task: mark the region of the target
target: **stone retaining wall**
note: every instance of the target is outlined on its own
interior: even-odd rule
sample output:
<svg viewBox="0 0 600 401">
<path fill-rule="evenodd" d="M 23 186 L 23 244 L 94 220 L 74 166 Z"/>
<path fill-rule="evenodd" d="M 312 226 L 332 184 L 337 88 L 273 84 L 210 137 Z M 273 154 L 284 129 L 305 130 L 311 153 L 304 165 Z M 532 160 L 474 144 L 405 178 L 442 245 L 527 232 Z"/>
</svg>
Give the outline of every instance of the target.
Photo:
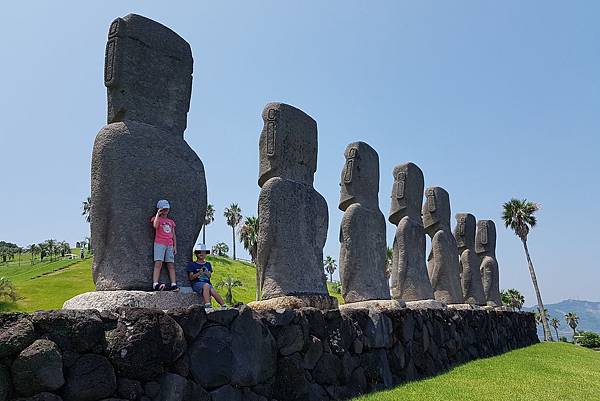
<svg viewBox="0 0 600 401">
<path fill-rule="evenodd" d="M 62 310 L 26 314 L 10 313 L 0 314 L 0 401 L 16 399 L 59 401 L 93 401 L 106 399 L 194 401 L 291 400 L 320 400 L 341 399 L 394 386 L 400 383 L 437 374 L 453 366 L 473 359 L 495 355 L 538 342 L 533 314 L 482 310 L 401 310 L 382 312 L 367 309 L 322 312 L 311 308 L 258 313 L 247 307 L 206 313 L 199 306 L 166 313 L 157 310 L 124 308 L 116 312 Z"/>
</svg>

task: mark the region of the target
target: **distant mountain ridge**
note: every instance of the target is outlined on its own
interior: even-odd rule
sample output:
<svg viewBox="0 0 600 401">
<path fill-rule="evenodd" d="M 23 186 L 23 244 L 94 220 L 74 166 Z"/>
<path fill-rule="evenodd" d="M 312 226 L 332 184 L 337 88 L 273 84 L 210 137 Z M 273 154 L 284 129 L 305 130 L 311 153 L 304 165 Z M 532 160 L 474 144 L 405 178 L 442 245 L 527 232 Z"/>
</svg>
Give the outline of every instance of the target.
<svg viewBox="0 0 600 401">
<path fill-rule="evenodd" d="M 572 330 L 568 325 L 564 316 L 570 312 L 574 312 L 579 318 L 579 322 L 577 327 L 577 331 L 592 331 L 600 334 L 600 302 L 573 300 L 565 300 L 554 304 L 546 304 L 545 306 L 548 311 L 550 319 L 554 317 L 560 321 L 560 325 L 558 329 L 559 336 L 565 336 L 570 340 L 572 336 Z M 537 306 L 532 307 L 526 307 L 522 310 L 531 311 L 537 311 Z M 538 324 L 538 336 L 543 334 L 540 326 Z M 554 328 L 550 327 L 554 338 L 556 336 Z"/>
</svg>

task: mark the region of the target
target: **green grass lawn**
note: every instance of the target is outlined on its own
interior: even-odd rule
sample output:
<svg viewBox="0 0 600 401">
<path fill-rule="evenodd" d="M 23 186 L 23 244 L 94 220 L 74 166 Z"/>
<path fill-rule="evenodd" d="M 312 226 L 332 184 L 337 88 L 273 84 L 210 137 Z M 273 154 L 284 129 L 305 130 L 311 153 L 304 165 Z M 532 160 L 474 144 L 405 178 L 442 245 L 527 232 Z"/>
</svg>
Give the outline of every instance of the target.
<svg viewBox="0 0 600 401">
<path fill-rule="evenodd" d="M 538 400 L 543 401 L 596 401 L 600 400 L 600 353 L 567 343 L 543 343 L 491 358 L 474 361 L 458 367 L 445 374 L 430 379 L 409 383 L 390 390 L 357 398 L 354 401 L 390 401 L 394 400 L 411 401 L 530 401 Z"/>
<path fill-rule="evenodd" d="M 82 261 L 78 259 L 72 260 L 64 259 L 51 262 L 47 261 L 42 262 L 38 261 L 34 265 L 30 265 L 30 260 L 26 258 L 24 253 L 20 268 L 16 261 L 0 267 L 0 277 L 6 277 L 11 280 L 21 298 L 16 302 L 0 302 L 0 311 L 32 311 L 46 309 L 60 309 L 65 301 L 76 295 L 94 290 L 91 273 L 92 258 L 88 258 Z M 224 257 L 209 256 L 208 260 L 212 263 L 214 272 L 211 282 L 215 284 L 228 275 L 243 282 L 243 286 L 233 289 L 234 302 L 248 303 L 255 300 L 256 284 L 256 271 L 253 264 L 242 261 L 237 261 Z M 223 287 L 217 290 L 224 296 L 226 291 Z M 337 296 L 342 304 L 341 297 L 330 290 L 333 295 Z M 73 254 L 79 254 L 78 250 L 74 250 Z"/>
</svg>

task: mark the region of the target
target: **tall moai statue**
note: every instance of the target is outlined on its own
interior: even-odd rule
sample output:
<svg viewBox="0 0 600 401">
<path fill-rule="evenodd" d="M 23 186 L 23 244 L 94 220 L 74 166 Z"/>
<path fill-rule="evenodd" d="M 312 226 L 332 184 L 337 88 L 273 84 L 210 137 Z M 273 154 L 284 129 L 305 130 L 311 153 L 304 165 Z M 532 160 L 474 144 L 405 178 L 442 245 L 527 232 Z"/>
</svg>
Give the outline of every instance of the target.
<svg viewBox="0 0 600 401">
<path fill-rule="evenodd" d="M 202 227 L 207 203 L 205 174 L 202 162 L 184 139 L 191 94 L 193 62 L 190 45 L 172 30 L 150 19 L 132 13 L 111 22 L 105 56 L 104 80 L 108 95 L 108 124 L 97 134 L 93 150 L 91 172 L 91 235 L 94 252 L 93 277 L 97 290 L 114 290 L 151 289 L 154 231 L 149 220 L 155 213 L 158 199 L 168 199 L 171 205 L 169 216 L 176 221 L 177 252 L 175 260 L 178 284 L 188 283 L 184 267 L 191 258 L 193 245 Z"/>
<path fill-rule="evenodd" d="M 502 306 L 499 282 L 499 269 L 495 253 L 496 245 L 496 232 L 495 223 L 491 220 L 479 220 L 477 223 L 477 228 L 475 244 L 475 249 L 480 259 L 480 271 L 482 278 L 484 294 L 488 306 Z"/>
<path fill-rule="evenodd" d="M 482 278 L 479 270 L 480 260 L 476 253 L 475 248 L 476 220 L 472 214 L 466 213 L 459 213 L 455 216 L 457 223 L 454 233 L 458 248 L 461 271 L 461 277 L 462 291 L 465 303 L 475 305 L 486 305 L 486 300 L 483 288 Z"/>
<path fill-rule="evenodd" d="M 259 227 L 256 262 L 261 301 L 272 301 L 261 305 L 297 307 L 312 306 L 327 309 L 337 306 L 335 299 L 328 295 L 323 265 L 323 248 L 326 241 L 328 225 L 328 210 L 326 200 L 312 187 L 317 165 L 317 123 L 310 116 L 295 107 L 281 103 L 268 103 L 262 113 L 264 123 L 259 142 L 260 171 L 258 183 L 261 188 L 258 203 Z"/>
<path fill-rule="evenodd" d="M 428 258 L 428 271 L 436 300 L 449 304 L 463 304 L 463 298 L 460 279 L 460 270 L 457 245 L 450 227 L 450 204 L 448 192 L 440 187 L 430 187 L 425 191 L 426 199 L 422 211 L 423 224 L 426 232 L 431 238 L 431 251 Z"/>
<path fill-rule="evenodd" d="M 348 145 L 344 153 L 345 163 L 341 173 L 339 209 L 344 212 L 340 228 L 340 254 L 339 261 L 342 295 L 346 303 L 374 300 L 390 300 L 390 293 L 388 281 L 385 274 L 387 245 L 386 244 L 385 219 L 379 208 L 378 194 L 379 190 L 379 158 L 377 152 L 365 142 L 355 142 Z"/>
<path fill-rule="evenodd" d="M 426 262 L 426 239 L 421 214 L 424 185 L 424 178 L 421 169 L 413 163 L 408 162 L 395 167 L 393 171 L 394 183 L 392 189 L 390 214 L 388 220 L 397 226 L 393 244 L 393 256 L 391 269 L 391 290 L 393 298 L 406 301 L 416 301 L 434 299 L 434 294 L 428 274 Z"/>
</svg>

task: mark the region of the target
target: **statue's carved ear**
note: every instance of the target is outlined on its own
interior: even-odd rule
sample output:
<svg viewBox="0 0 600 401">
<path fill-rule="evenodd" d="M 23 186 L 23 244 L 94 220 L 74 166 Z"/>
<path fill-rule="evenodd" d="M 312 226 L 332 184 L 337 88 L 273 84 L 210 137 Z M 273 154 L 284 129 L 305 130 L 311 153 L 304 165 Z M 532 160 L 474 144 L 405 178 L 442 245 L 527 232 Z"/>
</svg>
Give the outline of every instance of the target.
<svg viewBox="0 0 600 401">
<path fill-rule="evenodd" d="M 435 191 L 432 189 L 428 189 L 426 195 L 427 199 L 428 211 L 432 213 L 436 211 L 436 206 Z"/>
<path fill-rule="evenodd" d="M 487 222 L 483 222 L 482 225 L 481 233 L 480 238 L 481 244 L 485 244 L 484 245 L 488 243 L 488 226 Z"/>
<path fill-rule="evenodd" d="M 403 199 L 405 196 L 405 189 L 406 173 L 404 172 L 400 172 L 397 174 L 396 181 L 396 198 L 399 199 Z"/>
<path fill-rule="evenodd" d="M 275 156 L 276 152 L 276 142 L 277 122 L 279 114 L 279 110 L 275 109 L 268 110 L 267 120 L 266 147 L 266 152 L 268 156 Z"/>
<path fill-rule="evenodd" d="M 465 234 L 465 227 L 466 217 L 464 216 L 460 216 L 458 222 L 458 233 L 460 236 L 464 236 Z"/>
<path fill-rule="evenodd" d="M 353 147 L 354 148 L 350 148 L 348 153 L 344 174 L 344 183 L 347 184 L 351 183 L 354 165 L 354 160 L 357 154 L 357 149 Z"/>
<path fill-rule="evenodd" d="M 108 41 L 106 46 L 105 55 L 104 78 L 105 87 L 117 86 L 118 70 L 118 64 L 120 60 L 119 53 L 120 48 L 119 43 L 119 38 L 118 36 L 124 28 L 124 23 L 122 18 L 117 18 L 111 23 L 108 34 Z"/>
</svg>

